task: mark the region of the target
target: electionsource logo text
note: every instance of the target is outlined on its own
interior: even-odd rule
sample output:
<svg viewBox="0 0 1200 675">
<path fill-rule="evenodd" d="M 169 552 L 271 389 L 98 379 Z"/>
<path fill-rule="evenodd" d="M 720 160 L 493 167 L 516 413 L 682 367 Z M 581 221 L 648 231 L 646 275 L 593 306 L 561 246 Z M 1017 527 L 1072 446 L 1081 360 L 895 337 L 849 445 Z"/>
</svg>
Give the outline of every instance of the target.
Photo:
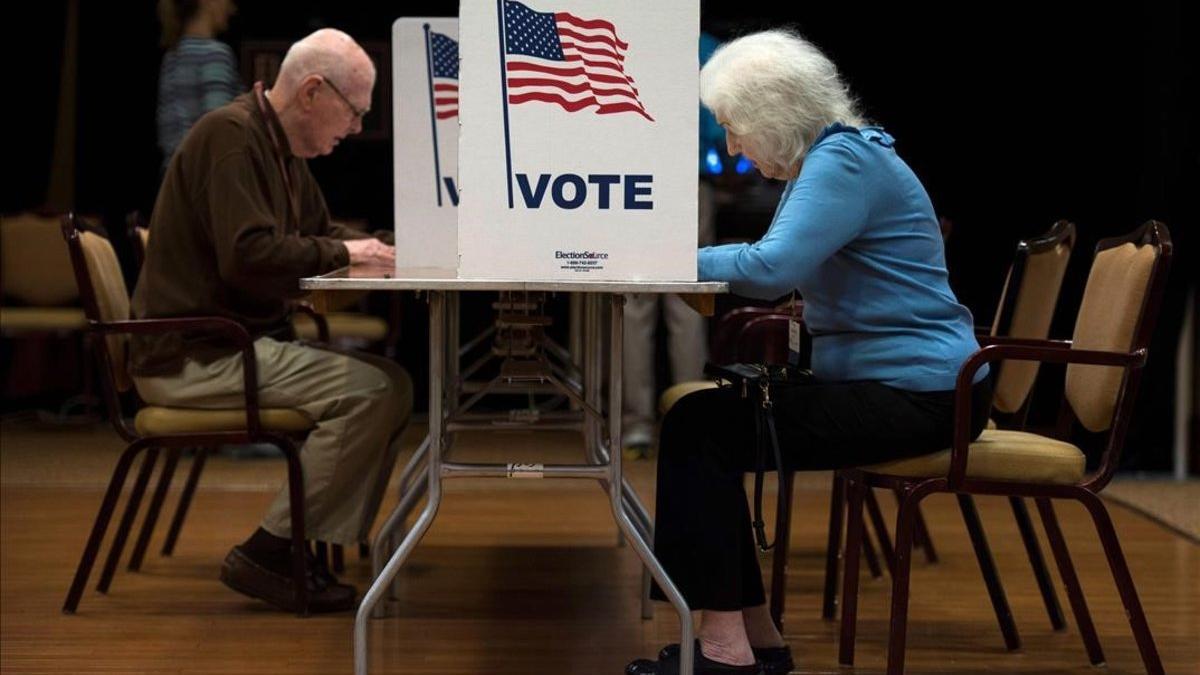
<svg viewBox="0 0 1200 675">
<path fill-rule="evenodd" d="M 605 252 L 581 251 L 569 251 L 555 250 L 555 259 L 609 259 L 609 254 Z"/>
</svg>

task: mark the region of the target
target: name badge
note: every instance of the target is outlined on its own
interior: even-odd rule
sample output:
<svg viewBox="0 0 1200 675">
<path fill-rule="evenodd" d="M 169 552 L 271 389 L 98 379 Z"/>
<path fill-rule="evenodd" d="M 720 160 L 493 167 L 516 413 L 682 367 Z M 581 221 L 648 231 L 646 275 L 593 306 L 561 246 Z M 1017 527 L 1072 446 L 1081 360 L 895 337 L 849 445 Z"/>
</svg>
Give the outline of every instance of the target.
<svg viewBox="0 0 1200 675">
<path fill-rule="evenodd" d="M 800 366 L 801 335 L 801 326 L 799 321 L 793 318 L 788 321 L 788 356 L 789 364 L 793 366 Z"/>
</svg>

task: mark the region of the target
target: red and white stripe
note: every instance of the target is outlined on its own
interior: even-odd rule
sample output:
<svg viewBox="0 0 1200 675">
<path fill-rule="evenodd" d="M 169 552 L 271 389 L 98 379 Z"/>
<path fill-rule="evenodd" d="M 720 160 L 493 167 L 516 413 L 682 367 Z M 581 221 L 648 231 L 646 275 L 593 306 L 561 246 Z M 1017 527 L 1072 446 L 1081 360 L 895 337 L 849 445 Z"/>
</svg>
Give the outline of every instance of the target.
<svg viewBox="0 0 1200 675">
<path fill-rule="evenodd" d="M 605 20 L 585 20 L 568 13 L 555 13 L 556 24 L 566 62 L 523 55 L 509 55 L 507 61 L 509 103 L 515 104 L 534 101 L 554 103 L 572 112 L 594 107 L 597 114 L 635 112 L 653 121 L 640 101 L 634 79 L 624 72 L 624 63 L 628 44 L 620 40 L 613 25 Z"/>
<path fill-rule="evenodd" d="M 434 98 L 436 118 L 440 120 L 457 117 L 459 113 L 458 93 L 459 89 L 457 81 L 449 78 L 434 78 Z"/>
</svg>

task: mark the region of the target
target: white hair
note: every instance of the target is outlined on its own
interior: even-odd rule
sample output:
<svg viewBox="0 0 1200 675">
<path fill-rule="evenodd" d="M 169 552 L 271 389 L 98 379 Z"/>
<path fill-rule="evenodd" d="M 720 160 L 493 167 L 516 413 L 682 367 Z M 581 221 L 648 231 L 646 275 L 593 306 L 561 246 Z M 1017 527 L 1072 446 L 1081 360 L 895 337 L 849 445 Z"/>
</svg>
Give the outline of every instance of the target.
<svg viewBox="0 0 1200 675">
<path fill-rule="evenodd" d="M 316 31 L 290 46 L 281 64 L 275 86 L 285 90 L 293 90 L 306 76 L 318 74 L 331 79 L 337 87 L 347 87 L 365 77 L 368 87 L 374 83 L 374 67 L 360 46 L 348 34 L 336 29 L 325 28 Z M 361 53 L 363 58 L 354 58 Z M 367 68 L 362 67 L 365 61 Z"/>
<path fill-rule="evenodd" d="M 700 100 L 734 133 L 753 137 L 782 165 L 789 166 L 801 160 L 823 129 L 834 122 L 859 127 L 865 125 L 856 102 L 841 79 L 834 64 L 814 45 L 793 32 L 778 29 L 751 34 L 732 41 L 718 49 L 707 62 L 700 72 Z"/>
</svg>

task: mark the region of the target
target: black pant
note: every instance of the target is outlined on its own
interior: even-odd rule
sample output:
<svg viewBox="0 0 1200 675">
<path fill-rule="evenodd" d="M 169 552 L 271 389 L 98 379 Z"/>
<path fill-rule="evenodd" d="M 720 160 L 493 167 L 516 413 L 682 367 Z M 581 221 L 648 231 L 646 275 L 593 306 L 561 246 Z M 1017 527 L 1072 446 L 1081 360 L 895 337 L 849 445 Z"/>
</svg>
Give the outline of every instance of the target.
<svg viewBox="0 0 1200 675">
<path fill-rule="evenodd" d="M 754 399 L 742 399 L 736 387 L 698 391 L 679 400 L 663 420 L 658 463 L 654 552 L 692 609 L 732 611 L 765 603 L 743 478 L 745 473 L 754 469 L 756 434 Z M 909 392 L 873 382 L 833 383 L 815 382 L 786 389 L 772 389 L 776 426 L 785 469 L 795 471 L 847 468 L 929 453 L 951 447 L 953 429 L 953 391 Z M 990 386 L 984 379 L 972 391 L 972 438 L 984 428 L 991 402 Z M 666 600 L 656 583 L 651 592 L 654 599 Z M 775 462 L 768 451 L 771 469 Z"/>
</svg>

